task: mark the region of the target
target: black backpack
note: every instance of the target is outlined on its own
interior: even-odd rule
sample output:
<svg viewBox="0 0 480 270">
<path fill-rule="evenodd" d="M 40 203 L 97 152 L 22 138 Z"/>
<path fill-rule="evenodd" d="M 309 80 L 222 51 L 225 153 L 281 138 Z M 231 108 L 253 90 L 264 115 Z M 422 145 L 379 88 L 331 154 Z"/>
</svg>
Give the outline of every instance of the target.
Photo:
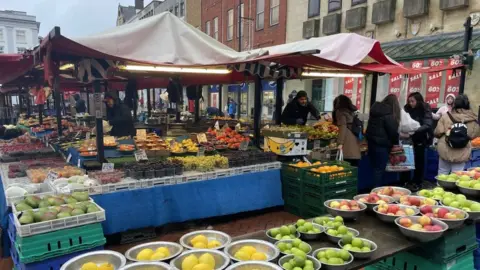
<svg viewBox="0 0 480 270">
<path fill-rule="evenodd" d="M 350 127 L 351 132 L 358 138 L 361 139 L 363 138 L 363 122 L 358 118 L 358 114 L 356 113 L 354 113 L 353 120 Z"/>
<path fill-rule="evenodd" d="M 459 122 L 455 121 L 449 111 L 448 113 L 447 113 L 453 124 L 452 125 L 450 129 L 450 133 L 445 138 L 448 146 L 454 149 L 458 149 L 465 148 L 471 140 L 468 135 L 468 128 L 465 122 Z"/>
</svg>

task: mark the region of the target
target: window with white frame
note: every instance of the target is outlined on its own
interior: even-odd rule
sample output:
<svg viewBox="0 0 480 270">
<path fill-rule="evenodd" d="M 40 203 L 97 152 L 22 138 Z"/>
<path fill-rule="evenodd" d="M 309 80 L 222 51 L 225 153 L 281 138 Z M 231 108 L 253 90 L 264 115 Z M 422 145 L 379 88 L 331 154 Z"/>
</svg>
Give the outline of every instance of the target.
<svg viewBox="0 0 480 270">
<path fill-rule="evenodd" d="M 213 20 L 213 29 L 214 27 L 213 31 L 214 29 L 213 33 L 213 37 L 217 40 L 219 39 L 218 30 L 218 17 L 215 17 Z"/>
<path fill-rule="evenodd" d="M 243 20 L 244 16 L 244 3 L 241 3 L 239 7 L 238 7 L 240 10 L 240 20 Z M 244 27 L 243 23 L 244 22 L 240 23 L 240 28 L 242 36 L 244 36 Z M 237 37 L 239 36 L 238 29 L 237 30 Z M 238 8 L 237 10 L 237 17 L 238 15 Z"/>
<path fill-rule="evenodd" d="M 183 17 L 185 14 L 185 4 L 183 0 L 180 4 L 180 17 Z"/>
<path fill-rule="evenodd" d="M 0 54 L 6 53 L 5 52 L 4 46 L 0 46 Z"/>
<path fill-rule="evenodd" d="M 265 6 L 265 0 L 257 0 L 256 13 L 256 30 L 261 30 L 264 28 L 264 24 Z"/>
<path fill-rule="evenodd" d="M 0 41 L 4 41 L 4 33 L 2 28 L 0 28 Z"/>
<path fill-rule="evenodd" d="M 227 11 L 227 40 L 232 40 L 233 38 L 234 20 L 234 16 L 233 9 L 231 9 Z"/>
<path fill-rule="evenodd" d="M 211 30 L 210 26 L 211 22 L 209 21 L 207 21 L 205 25 L 205 33 L 210 36 L 211 34 Z"/>
<path fill-rule="evenodd" d="M 26 32 L 23 30 L 16 30 L 16 43 L 27 43 L 26 36 Z"/>
<path fill-rule="evenodd" d="M 23 53 L 27 50 L 26 49 L 25 47 L 17 47 L 17 53 Z"/>
<path fill-rule="evenodd" d="M 280 0 L 270 0 L 270 24 L 271 26 L 275 25 L 279 23 L 279 14 L 280 4 Z"/>
</svg>

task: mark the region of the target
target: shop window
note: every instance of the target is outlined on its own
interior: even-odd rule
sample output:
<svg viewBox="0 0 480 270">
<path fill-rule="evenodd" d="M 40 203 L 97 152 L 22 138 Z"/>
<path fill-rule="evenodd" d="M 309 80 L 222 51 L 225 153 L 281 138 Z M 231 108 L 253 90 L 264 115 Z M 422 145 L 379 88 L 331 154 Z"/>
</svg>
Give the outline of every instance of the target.
<svg viewBox="0 0 480 270">
<path fill-rule="evenodd" d="M 0 29 L 0 41 L 4 41 L 4 38 L 3 29 Z"/>
<path fill-rule="evenodd" d="M 4 46 L 0 46 L 0 54 L 3 54 L 4 52 Z"/>
<path fill-rule="evenodd" d="M 25 47 L 17 47 L 17 53 L 23 53 L 27 50 L 26 49 Z"/>
<path fill-rule="evenodd" d="M 185 3 L 182 1 L 180 4 L 180 17 L 183 17 L 185 13 Z"/>
<path fill-rule="evenodd" d="M 264 23 L 265 17 L 264 19 L 265 11 L 265 0 L 257 0 L 256 13 L 256 30 L 260 30 L 264 29 Z"/>
<path fill-rule="evenodd" d="M 309 0 L 308 3 L 308 15 L 309 19 L 311 17 L 319 16 L 320 12 L 320 0 Z"/>
<path fill-rule="evenodd" d="M 325 111 L 325 97 L 324 84 L 324 80 L 322 79 L 318 79 L 320 80 L 313 80 L 312 83 L 312 104 L 316 107 L 318 111 L 322 112 Z"/>
<path fill-rule="evenodd" d="M 366 0 L 352 0 L 352 6 L 360 4 L 365 3 L 368 1 Z"/>
</svg>

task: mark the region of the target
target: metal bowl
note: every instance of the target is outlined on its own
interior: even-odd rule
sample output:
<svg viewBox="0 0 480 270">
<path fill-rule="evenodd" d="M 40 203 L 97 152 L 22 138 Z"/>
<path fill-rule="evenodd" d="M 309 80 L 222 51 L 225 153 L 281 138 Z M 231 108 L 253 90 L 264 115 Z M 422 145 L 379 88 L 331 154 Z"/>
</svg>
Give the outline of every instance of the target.
<svg viewBox="0 0 480 270">
<path fill-rule="evenodd" d="M 324 206 L 326 207 L 328 213 L 332 215 L 333 216 L 340 216 L 345 219 L 356 219 L 367 209 L 366 205 L 360 202 L 357 202 L 359 206 L 360 210 L 344 210 L 336 209 L 332 208 L 329 206 L 332 201 L 340 201 L 344 199 L 332 199 L 324 202 Z M 348 201 L 353 201 L 351 200 L 345 200 Z"/>
<path fill-rule="evenodd" d="M 348 250 L 356 259 L 366 259 L 370 258 L 377 249 L 378 247 L 376 243 L 368 239 L 362 238 L 357 238 L 360 239 L 363 241 L 370 243 L 371 247 L 371 251 L 367 252 L 360 252 L 356 251 Z M 342 240 L 339 240 L 338 243 L 339 247 L 343 249 L 344 244 L 343 246 Z"/>
<path fill-rule="evenodd" d="M 471 211 L 467 211 L 463 210 L 459 208 L 450 207 L 453 208 L 459 210 L 465 211 L 469 216 L 468 219 L 471 220 L 475 220 L 480 219 L 480 211 L 475 212 Z M 445 206 L 442 201 L 441 203 L 440 201 L 440 205 Z M 469 201 L 473 202 L 474 201 L 468 200 Z M 451 206 L 447 206 L 449 207 Z"/>
<path fill-rule="evenodd" d="M 136 262 L 127 265 L 119 269 L 120 270 L 140 270 L 144 269 L 155 270 L 169 270 L 171 266 L 163 262 Z"/>
<path fill-rule="evenodd" d="M 277 239 L 273 237 L 270 234 L 270 230 L 272 229 L 270 229 L 266 231 L 266 235 L 268 239 L 268 241 L 272 243 L 276 243 L 278 241 L 283 239 Z M 301 234 L 297 231 L 295 234 L 296 238 L 300 238 Z"/>
<path fill-rule="evenodd" d="M 283 268 L 283 264 L 294 258 L 294 255 L 285 255 L 279 259 L 278 264 L 281 268 L 286 270 L 287 269 Z M 311 260 L 313 263 L 313 268 L 314 270 L 318 270 L 320 269 L 322 265 L 321 264 L 315 257 L 308 255 L 307 254 L 307 259 Z"/>
<path fill-rule="evenodd" d="M 339 240 L 343 239 L 342 238 L 337 236 L 333 236 L 333 235 L 327 233 L 328 229 L 325 233 L 327 236 L 327 237 L 332 243 L 337 244 Z M 353 233 L 353 237 L 357 237 L 360 233 L 355 229 L 348 227 L 347 228 L 348 230 Z"/>
<path fill-rule="evenodd" d="M 214 257 L 215 261 L 216 264 L 214 269 L 217 270 L 222 270 L 226 268 L 230 263 L 230 258 L 224 253 L 220 251 L 211 249 L 197 249 L 193 250 L 188 250 L 184 252 L 177 257 L 170 261 L 170 265 L 172 270 L 178 270 L 182 269 L 181 265 L 183 260 L 188 256 L 193 254 L 193 255 L 197 256 L 197 258 L 204 254 L 204 253 L 208 253 L 212 255 Z"/>
<path fill-rule="evenodd" d="M 349 268 L 349 264 L 351 264 L 352 263 L 354 259 L 353 255 L 349 252 L 350 254 L 350 260 L 345 262 L 343 265 L 332 265 L 325 263 L 320 263 L 328 270 L 346 270 Z M 322 251 L 328 250 L 329 249 L 333 249 L 337 251 L 341 251 L 340 250 L 339 248 L 322 248 L 315 250 L 312 254 L 313 258 L 317 258 L 317 254 Z"/>
<path fill-rule="evenodd" d="M 381 193 L 380 193 L 383 189 L 389 187 L 393 188 L 393 190 L 400 191 L 404 193 L 404 195 L 411 195 L 412 192 L 409 190 L 405 188 L 392 186 L 383 186 L 381 187 L 373 188 L 371 192 L 380 195 L 385 195 Z M 394 195 L 396 196 L 390 196 L 392 197 L 397 201 L 398 201 L 400 196 L 398 195 Z"/>
<path fill-rule="evenodd" d="M 294 241 L 292 240 L 280 240 L 276 242 L 275 245 L 279 251 L 281 253 L 279 254 L 286 255 L 291 255 L 286 253 L 281 252 L 279 248 L 278 249 L 278 244 L 281 243 L 291 243 Z M 310 250 L 307 252 L 305 253 L 309 254 L 312 250 L 312 249 L 311 245 L 306 242 L 302 241 L 303 242 L 307 244 L 309 246 Z"/>
<path fill-rule="evenodd" d="M 354 200 L 364 204 L 366 205 L 368 210 L 371 211 L 372 211 L 374 207 L 378 205 L 378 203 L 371 203 L 358 201 L 361 199 L 370 195 L 371 194 L 360 194 L 353 197 Z M 381 198 L 387 203 L 394 203 L 396 200 L 392 197 L 384 195 L 380 195 L 376 194 Z"/>
<path fill-rule="evenodd" d="M 323 226 L 316 224 L 315 225 L 312 221 L 313 228 L 314 227 L 320 230 L 320 232 L 318 233 L 307 233 L 299 232 L 300 234 L 300 238 L 304 240 L 315 240 L 321 237 L 322 233 L 326 230 L 325 229 Z"/>
<path fill-rule="evenodd" d="M 198 250 L 190 244 L 190 242 L 195 236 L 199 235 L 203 235 L 209 240 L 216 240 L 220 242 L 222 244 L 218 247 L 214 248 L 211 249 L 214 250 L 219 250 L 225 248 L 231 241 L 231 237 L 227 234 L 223 232 L 219 231 L 211 230 L 199 230 L 201 231 L 196 231 L 188 233 L 182 236 L 179 241 L 182 246 L 187 249 L 192 250 Z"/>
<path fill-rule="evenodd" d="M 437 184 L 442 187 L 446 189 L 456 189 L 457 185 L 456 187 L 456 182 L 441 180 L 436 177 L 438 176 L 435 176 L 436 181 L 437 179 Z"/>
<path fill-rule="evenodd" d="M 457 184 L 459 182 L 456 182 L 456 186 L 462 194 L 473 197 L 480 197 L 480 190 L 469 188 L 462 187 Z"/>
<path fill-rule="evenodd" d="M 416 195 L 404 195 L 410 198 L 417 198 L 422 201 L 426 199 L 427 199 L 427 198 L 427 197 Z M 404 205 L 408 206 L 417 207 L 417 206 L 403 204 L 400 200 L 400 198 L 398 202 L 398 203 Z M 432 198 L 428 198 L 428 199 L 429 199 L 433 200 L 435 204 L 433 205 L 438 205 L 438 201 Z M 426 204 L 422 204 L 418 207 L 421 207 L 425 205 Z"/>
<path fill-rule="evenodd" d="M 458 211 L 463 212 L 465 217 L 462 219 L 446 219 L 434 217 L 434 218 L 439 220 L 442 221 L 447 224 L 449 229 L 454 229 L 462 226 L 467 219 L 469 218 L 469 214 L 465 211 L 456 208 L 445 206 L 441 205 L 443 206 L 432 206 L 432 210 L 435 211 L 435 209 L 440 208 L 444 208 L 450 211 Z"/>
<path fill-rule="evenodd" d="M 378 218 L 382 221 L 390 223 L 394 223 L 395 221 L 399 216 L 395 215 L 390 215 L 378 212 L 378 206 L 374 206 L 373 210 L 376 214 Z M 413 209 L 414 213 L 412 216 L 418 215 L 420 211 L 419 210 L 417 207 L 411 206 L 402 205 L 398 204 L 399 208 L 403 210 L 404 210 L 407 208 Z"/>
<path fill-rule="evenodd" d="M 244 246 L 250 246 L 254 247 L 257 251 L 265 253 L 267 257 L 267 261 L 272 261 L 276 259 L 280 253 L 279 249 L 273 244 L 266 241 L 260 240 L 249 239 L 243 240 L 233 242 L 226 247 L 224 251 L 230 258 L 234 262 L 238 262 L 240 261 L 233 256 L 238 250 Z"/>
<path fill-rule="evenodd" d="M 75 257 L 69 260 L 61 266 L 60 270 L 77 270 L 81 269 L 82 265 L 86 263 L 91 262 L 95 263 L 98 265 L 106 263 L 109 263 L 113 265 L 115 269 L 119 269 L 124 266 L 125 266 L 126 262 L 126 258 L 120 253 L 113 251 L 103 250 L 105 251 L 97 251 L 85 253 L 81 255 Z"/>
<path fill-rule="evenodd" d="M 399 220 L 405 217 L 398 217 L 395 221 L 395 223 L 399 228 L 402 234 L 407 237 L 416 240 L 420 242 L 429 242 L 437 239 L 441 237 L 448 228 L 448 225 L 442 221 L 439 220 L 434 218 L 431 218 L 433 224 L 435 225 L 439 225 L 443 228 L 442 229 L 441 231 L 434 232 L 424 231 L 418 231 L 410 229 L 411 228 L 404 227 L 399 224 Z M 418 223 L 418 218 L 419 220 L 420 216 L 412 216 L 410 217 L 409 217 L 413 222 Z"/>
<path fill-rule="evenodd" d="M 246 261 L 244 262 L 239 262 L 229 266 L 226 270 L 249 270 L 253 269 L 264 270 L 282 270 L 282 268 L 274 263 L 261 261 Z"/>
<path fill-rule="evenodd" d="M 167 257 L 157 261 L 167 261 L 177 256 L 183 251 L 183 247 L 180 244 L 172 242 L 149 242 L 151 243 L 147 243 L 135 246 L 129 249 L 125 254 L 125 256 L 128 260 L 138 262 L 146 262 L 135 259 L 140 251 L 144 249 L 149 248 L 153 250 L 155 250 L 161 247 L 167 247 L 171 255 Z"/>
</svg>

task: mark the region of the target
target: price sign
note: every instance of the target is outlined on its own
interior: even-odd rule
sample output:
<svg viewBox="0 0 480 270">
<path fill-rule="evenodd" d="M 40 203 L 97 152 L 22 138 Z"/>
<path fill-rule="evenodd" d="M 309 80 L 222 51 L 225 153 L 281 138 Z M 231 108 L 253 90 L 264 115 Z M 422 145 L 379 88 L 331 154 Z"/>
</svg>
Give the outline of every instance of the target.
<svg viewBox="0 0 480 270">
<path fill-rule="evenodd" d="M 114 170 L 114 163 L 103 163 L 102 166 L 102 172 L 113 172 Z"/>
<path fill-rule="evenodd" d="M 81 168 L 81 159 L 79 158 L 77 162 L 77 167 L 80 168 Z"/>
<path fill-rule="evenodd" d="M 205 154 L 205 147 L 198 147 L 197 157 L 198 156 L 204 156 Z"/>
<path fill-rule="evenodd" d="M 99 119 L 103 118 L 102 111 L 101 110 L 97 110 L 95 113 L 96 118 Z"/>
<path fill-rule="evenodd" d="M 316 149 L 319 149 L 321 147 L 320 140 L 314 140 L 314 147 L 312 148 Z"/>
<path fill-rule="evenodd" d="M 86 121 L 83 121 L 83 126 L 86 127 L 87 125 L 86 126 Z"/>
<path fill-rule="evenodd" d="M 136 133 L 137 137 L 137 139 L 142 140 L 146 140 L 146 129 L 137 129 Z"/>
<path fill-rule="evenodd" d="M 207 142 L 207 138 L 205 133 L 201 133 L 197 134 L 197 139 L 198 143 L 200 143 Z"/>
<path fill-rule="evenodd" d="M 102 109 L 102 94 L 100 93 L 94 93 L 94 104 L 95 115 L 97 119 L 99 119 L 103 118 Z"/>
<path fill-rule="evenodd" d="M 217 121 L 216 120 L 214 127 L 216 130 L 220 130 L 219 122 Z"/>
<path fill-rule="evenodd" d="M 137 162 L 142 160 L 144 161 L 148 160 L 148 158 L 146 154 L 145 150 L 138 150 L 134 152 L 134 155 Z"/>
<path fill-rule="evenodd" d="M 72 154 L 70 153 L 67 158 L 66 161 L 68 163 L 69 163 L 72 157 Z"/>
<path fill-rule="evenodd" d="M 91 134 L 92 133 L 88 132 L 86 134 L 86 140 L 90 140 Z"/>
<path fill-rule="evenodd" d="M 239 146 L 239 150 L 242 151 L 247 151 L 248 149 L 249 141 L 242 141 Z"/>
<path fill-rule="evenodd" d="M 47 175 L 47 176 L 46 180 L 49 181 L 53 182 L 54 180 L 58 179 L 58 175 L 57 173 L 53 171 L 49 171 Z"/>
</svg>

